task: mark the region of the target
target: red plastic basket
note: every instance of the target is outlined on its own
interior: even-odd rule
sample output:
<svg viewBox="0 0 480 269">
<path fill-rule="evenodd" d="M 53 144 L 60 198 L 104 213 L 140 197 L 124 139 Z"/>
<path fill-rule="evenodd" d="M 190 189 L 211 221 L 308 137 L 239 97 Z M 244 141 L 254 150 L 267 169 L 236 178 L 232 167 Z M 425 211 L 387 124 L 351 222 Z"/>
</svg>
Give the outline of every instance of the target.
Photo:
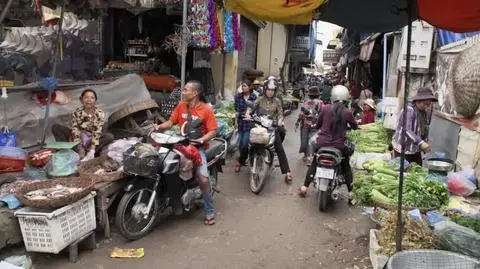
<svg viewBox="0 0 480 269">
<path fill-rule="evenodd" d="M 23 158 L 17 158 L 4 156 L 0 156 L 0 173 L 17 172 L 23 171 L 25 167 L 25 159 Z"/>
</svg>

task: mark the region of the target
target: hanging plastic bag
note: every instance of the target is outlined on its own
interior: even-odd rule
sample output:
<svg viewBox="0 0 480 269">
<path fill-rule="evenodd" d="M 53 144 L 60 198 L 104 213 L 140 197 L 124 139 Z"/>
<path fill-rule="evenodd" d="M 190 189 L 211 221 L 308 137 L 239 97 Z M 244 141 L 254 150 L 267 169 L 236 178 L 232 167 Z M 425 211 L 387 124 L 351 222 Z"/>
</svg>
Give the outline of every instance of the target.
<svg viewBox="0 0 480 269">
<path fill-rule="evenodd" d="M 74 151 L 70 149 L 60 150 L 55 152 L 48 163 L 46 168 L 48 175 L 55 176 L 69 176 L 76 173 L 78 169 L 78 165 L 80 158 L 78 154 Z"/>
<path fill-rule="evenodd" d="M 476 258 L 480 258 L 480 238 L 476 232 L 471 229 L 465 227 L 457 224 L 451 221 L 445 220 L 447 221 L 442 221 L 434 225 L 434 233 L 438 235 L 441 247 L 446 250 L 459 253 Z"/>
<path fill-rule="evenodd" d="M 240 141 L 238 140 L 240 140 L 238 132 L 238 129 L 235 129 L 230 139 L 230 145 L 229 147 L 231 152 L 235 152 L 238 148 Z"/>
<path fill-rule="evenodd" d="M 476 189 L 476 185 L 469 180 L 468 179 L 468 174 L 467 174 L 463 171 L 459 172 L 450 172 L 447 177 L 448 179 L 448 188 L 449 192 L 455 195 L 466 197 L 471 195 Z"/>
<path fill-rule="evenodd" d="M 9 128 L 5 126 L 1 129 L 0 134 L 0 146 L 12 147 L 16 147 L 16 132 L 11 131 L 8 129 Z"/>
</svg>

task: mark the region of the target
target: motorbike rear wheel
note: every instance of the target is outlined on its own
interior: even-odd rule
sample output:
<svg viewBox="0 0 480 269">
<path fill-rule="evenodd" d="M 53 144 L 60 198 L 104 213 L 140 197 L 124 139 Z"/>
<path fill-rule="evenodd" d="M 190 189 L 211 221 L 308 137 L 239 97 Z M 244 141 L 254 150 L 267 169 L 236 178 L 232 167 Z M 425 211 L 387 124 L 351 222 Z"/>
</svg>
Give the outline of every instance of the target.
<svg viewBox="0 0 480 269">
<path fill-rule="evenodd" d="M 320 213 L 321 212 L 325 212 L 328 208 L 329 196 L 330 196 L 328 191 L 318 191 L 317 195 L 318 195 L 317 200 Z"/>
<path fill-rule="evenodd" d="M 268 169 L 269 169 L 268 165 L 265 161 L 263 155 L 256 153 L 252 154 L 253 159 L 252 164 L 252 168 L 255 172 L 251 171 L 250 174 L 250 189 L 253 193 L 258 194 L 262 191 L 264 187 L 266 182 L 266 178 L 268 177 Z"/>
<path fill-rule="evenodd" d="M 149 233 L 154 227 L 156 225 L 160 209 L 159 205 L 158 192 L 154 200 L 150 212 L 148 212 L 147 218 L 144 218 L 143 210 L 147 208 L 149 199 L 153 193 L 152 189 L 142 186 L 124 194 L 117 207 L 115 221 L 121 235 L 125 238 L 132 241 L 140 239 Z"/>
</svg>

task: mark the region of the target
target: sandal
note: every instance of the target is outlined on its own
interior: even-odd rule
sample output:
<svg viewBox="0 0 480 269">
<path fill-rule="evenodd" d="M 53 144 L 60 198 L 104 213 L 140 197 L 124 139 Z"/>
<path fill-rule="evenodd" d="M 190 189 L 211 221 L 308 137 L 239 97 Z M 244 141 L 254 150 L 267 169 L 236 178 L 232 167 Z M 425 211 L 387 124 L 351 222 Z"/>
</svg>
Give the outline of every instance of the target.
<svg viewBox="0 0 480 269">
<path fill-rule="evenodd" d="M 286 175 L 285 178 L 285 183 L 290 184 L 291 184 L 293 180 L 293 176 L 290 174 L 291 175 Z"/>
<path fill-rule="evenodd" d="M 235 166 L 234 170 L 237 174 L 239 172 L 241 168 L 241 165 L 238 161 Z"/>
<path fill-rule="evenodd" d="M 307 189 L 303 186 L 299 188 L 299 192 L 298 195 L 303 198 L 305 198 L 307 194 Z"/>
<path fill-rule="evenodd" d="M 214 225 L 215 223 L 215 218 L 213 217 L 205 217 L 204 220 L 204 224 L 208 226 Z"/>
</svg>

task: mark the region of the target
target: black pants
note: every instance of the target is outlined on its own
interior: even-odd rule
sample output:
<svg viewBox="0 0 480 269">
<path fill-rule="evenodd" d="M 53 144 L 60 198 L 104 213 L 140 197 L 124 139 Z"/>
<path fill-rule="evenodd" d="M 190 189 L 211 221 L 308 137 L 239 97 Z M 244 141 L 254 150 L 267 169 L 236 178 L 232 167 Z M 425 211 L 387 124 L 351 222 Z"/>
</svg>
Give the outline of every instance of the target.
<svg viewBox="0 0 480 269">
<path fill-rule="evenodd" d="M 342 161 L 341 166 L 344 176 L 348 191 L 352 191 L 352 188 L 353 176 L 350 164 L 350 156 L 346 156 L 344 152 L 344 158 Z M 305 178 L 304 185 L 308 188 L 310 184 L 314 179 L 316 171 L 317 165 L 317 160 L 318 159 L 314 158 L 312 163 L 307 171 L 306 177 Z"/>
<path fill-rule="evenodd" d="M 62 125 L 58 124 L 54 124 L 52 127 L 52 132 L 54 137 L 56 141 L 63 142 L 67 142 L 71 141 L 72 131 L 69 127 Z M 108 145 L 112 142 L 114 141 L 114 137 L 112 133 L 103 132 L 99 140 L 99 144 L 96 149 L 96 155 L 98 155 L 104 147 Z"/>
<path fill-rule="evenodd" d="M 276 134 L 274 143 L 274 147 L 277 154 L 282 174 L 285 174 L 291 172 L 289 166 L 287 157 L 282 143 L 285 137 L 286 133 L 285 129 L 283 127 L 279 127 L 276 131 Z"/>
<path fill-rule="evenodd" d="M 406 160 L 410 163 L 416 163 L 421 166 L 422 166 L 423 160 L 422 161 L 422 156 L 420 152 L 419 152 L 415 154 L 405 154 L 405 160 Z M 401 155 L 401 153 L 395 150 L 394 153 L 394 157 L 400 157 Z"/>
</svg>

